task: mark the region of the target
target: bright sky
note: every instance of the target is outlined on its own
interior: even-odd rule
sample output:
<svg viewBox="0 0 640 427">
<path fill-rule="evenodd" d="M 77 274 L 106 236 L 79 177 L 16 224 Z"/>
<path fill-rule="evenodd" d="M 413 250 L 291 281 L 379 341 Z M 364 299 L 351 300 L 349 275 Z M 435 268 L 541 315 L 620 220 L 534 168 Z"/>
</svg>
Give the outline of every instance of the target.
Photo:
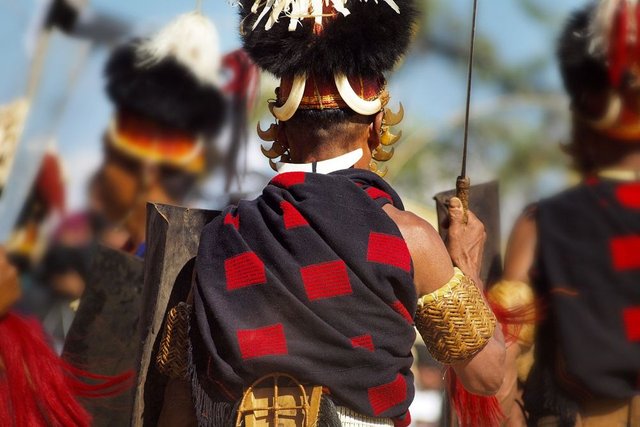
<svg viewBox="0 0 640 427">
<path fill-rule="evenodd" d="M 102 68 L 106 57 L 105 49 L 92 50 L 86 58 L 76 42 L 53 43 L 43 86 L 42 111 L 34 121 L 49 122 L 55 129 L 58 150 L 65 161 L 73 207 L 80 207 L 83 202 L 83 188 L 86 180 L 99 161 L 100 137 L 109 119 L 111 108 L 103 92 Z M 403 102 L 405 110 L 433 128 L 437 128 L 439 122 L 461 108 L 464 101 L 465 77 L 462 70 L 454 70 L 446 63 L 431 58 L 400 70 L 391 81 L 391 90 L 394 100 Z M 523 17 L 514 0 L 480 0 L 479 31 L 489 34 L 496 43 L 503 58 L 509 61 L 519 62 L 541 53 L 552 55 L 556 34 L 550 34 Z M 22 94 L 25 86 L 27 64 L 28 28 L 34 21 L 34 14 L 43 0 L 0 0 L 0 49 L 3 53 L 0 68 L 0 103 L 5 103 Z M 181 0 L 94 0 L 90 3 L 96 9 L 112 12 L 131 22 L 135 33 L 144 34 L 166 23 L 176 14 L 192 10 L 197 2 Z M 219 29 L 223 51 L 239 47 L 236 10 L 223 0 L 202 0 L 204 12 L 213 19 Z M 584 2 L 577 0 L 536 0 L 542 6 L 548 6 L 556 11 L 559 24 L 568 12 Z M 77 62 L 81 64 L 79 77 L 64 108 L 54 104 L 56 94 L 69 92 L 65 77 Z M 470 16 L 472 0 L 449 0 L 460 17 Z M 482 102 L 493 95 L 489 92 L 478 86 L 474 94 L 474 102 Z M 553 69 L 545 77 L 559 87 L 558 77 Z M 58 117 L 51 118 L 51 110 L 60 112 Z"/>
</svg>

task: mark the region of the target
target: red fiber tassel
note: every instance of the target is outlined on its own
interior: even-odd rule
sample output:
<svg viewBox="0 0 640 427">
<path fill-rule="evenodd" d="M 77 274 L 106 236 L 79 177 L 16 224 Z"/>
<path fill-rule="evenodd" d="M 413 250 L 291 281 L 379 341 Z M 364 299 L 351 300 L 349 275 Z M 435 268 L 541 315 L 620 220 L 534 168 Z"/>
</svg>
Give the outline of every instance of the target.
<svg viewBox="0 0 640 427">
<path fill-rule="evenodd" d="M 628 15 L 627 2 L 623 1 L 620 5 L 620 9 L 617 11 L 610 41 L 609 60 L 610 64 L 609 69 L 611 83 L 616 87 L 620 85 L 624 69 L 627 65 L 628 59 L 627 32 L 628 34 Z"/>
<path fill-rule="evenodd" d="M 522 327 L 528 325 L 534 325 L 541 321 L 545 307 L 541 301 L 536 301 L 530 304 L 526 304 L 511 308 L 506 308 L 494 301 L 489 300 L 490 306 L 502 328 L 502 331 L 505 338 L 505 342 L 508 344 L 518 341 Z"/>
<path fill-rule="evenodd" d="M 80 397 L 105 397 L 120 393 L 133 385 L 133 372 L 128 372 L 115 377 L 109 377 L 91 374 L 73 367 L 58 357 L 49 346 L 41 326 L 36 320 L 24 318 L 14 313 L 10 313 L 0 320 L 0 359 L 4 367 L 0 369 L 0 420 L 12 420 L 15 427 L 41 427 L 57 426 L 72 427 L 89 426 L 92 418 L 76 400 Z M 87 383 L 86 380 L 91 380 L 93 384 Z"/>
<path fill-rule="evenodd" d="M 498 400 L 495 396 L 481 396 L 472 394 L 465 389 L 452 368 L 447 368 L 448 392 L 454 409 L 457 415 L 459 427 L 499 427 L 504 419 L 500 404 Z"/>
</svg>

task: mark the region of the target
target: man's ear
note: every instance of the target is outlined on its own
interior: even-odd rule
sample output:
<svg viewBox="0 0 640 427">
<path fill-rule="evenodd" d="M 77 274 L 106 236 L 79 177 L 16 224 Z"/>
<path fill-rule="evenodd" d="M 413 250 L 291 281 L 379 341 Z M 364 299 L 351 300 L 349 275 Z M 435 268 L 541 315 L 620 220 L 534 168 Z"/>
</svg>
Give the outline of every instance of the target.
<svg viewBox="0 0 640 427">
<path fill-rule="evenodd" d="M 371 151 L 372 151 L 380 145 L 381 141 L 381 135 L 382 123 L 384 115 L 384 111 L 380 111 L 375 115 L 374 119 L 369 128 L 369 133 L 368 144 Z"/>
<path fill-rule="evenodd" d="M 282 145 L 288 149 L 290 148 L 289 145 L 287 133 L 287 126 L 286 122 L 282 121 L 278 121 L 278 128 L 277 141 Z"/>
</svg>

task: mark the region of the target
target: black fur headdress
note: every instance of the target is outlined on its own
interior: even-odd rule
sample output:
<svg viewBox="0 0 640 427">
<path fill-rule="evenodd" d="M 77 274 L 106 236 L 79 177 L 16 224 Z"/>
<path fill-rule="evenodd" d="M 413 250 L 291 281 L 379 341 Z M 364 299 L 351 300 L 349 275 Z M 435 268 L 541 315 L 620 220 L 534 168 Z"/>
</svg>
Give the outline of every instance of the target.
<svg viewBox="0 0 640 427">
<path fill-rule="evenodd" d="M 565 88 L 574 103 L 579 103 L 582 96 L 588 94 L 607 93 L 611 88 L 607 58 L 593 49 L 592 24 L 596 10 L 594 3 L 590 5 L 574 13 L 568 20 L 561 34 L 558 44 L 557 56 Z"/>
<path fill-rule="evenodd" d="M 225 100 L 216 82 L 219 73 L 220 57 L 217 47 L 217 36 L 212 26 L 203 16 L 187 13 L 158 33 L 153 39 L 142 39 L 134 40 L 116 49 L 111 56 L 106 67 L 107 93 L 118 109 L 127 111 L 154 121 L 164 126 L 196 134 L 213 135 L 219 131 L 225 119 Z"/>
<path fill-rule="evenodd" d="M 372 77 L 382 75 L 391 70 L 405 53 L 415 31 L 415 21 L 418 13 L 415 0 L 380 1 L 379 5 L 376 1 L 346 0 L 347 11 L 334 13 L 333 17 L 322 19 L 322 29 L 318 32 L 318 23 L 313 19 L 297 19 L 292 11 L 281 12 L 276 21 L 270 16 L 260 16 L 262 5 L 252 10 L 255 0 L 241 0 L 241 33 L 245 48 L 257 65 L 278 77 L 306 74 L 332 76 L 337 73 L 352 76 Z M 336 4 L 340 2 L 320 0 L 324 3 Z"/>
</svg>

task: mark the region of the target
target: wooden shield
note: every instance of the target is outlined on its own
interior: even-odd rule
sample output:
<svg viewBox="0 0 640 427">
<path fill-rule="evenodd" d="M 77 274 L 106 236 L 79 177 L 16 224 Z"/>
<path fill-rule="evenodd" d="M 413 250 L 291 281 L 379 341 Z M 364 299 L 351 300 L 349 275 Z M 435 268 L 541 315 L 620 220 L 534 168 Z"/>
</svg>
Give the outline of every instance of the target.
<svg viewBox="0 0 640 427">
<path fill-rule="evenodd" d="M 166 378 L 158 372 L 154 360 L 162 333 L 163 324 L 167 311 L 179 302 L 185 300 L 190 290 L 194 264 L 202 228 L 220 213 L 216 211 L 196 210 L 158 204 L 149 204 L 147 214 L 147 240 L 142 313 L 140 327 L 143 342 L 139 356 L 133 416 L 131 422 L 131 426 L 156 426 L 163 403 Z"/>
<path fill-rule="evenodd" d="M 500 212 L 499 187 L 497 180 L 482 184 L 474 185 L 470 188 L 469 205 L 470 210 L 483 222 L 487 235 L 487 240 L 485 244 L 483 263 L 481 273 L 481 278 L 487 286 L 500 279 L 502 272 L 501 249 Z M 434 198 L 436 200 L 439 232 L 445 242 L 448 235 L 448 200 L 455 195 L 455 189 L 437 194 Z"/>
<path fill-rule="evenodd" d="M 134 370 L 140 345 L 137 333 L 140 311 L 144 269 L 142 259 L 120 251 L 98 246 L 94 254 L 86 290 L 66 339 L 63 354 L 64 359 L 85 370 L 92 373 L 112 376 Z M 117 427 L 128 425 L 131 415 L 134 389 L 130 390 L 114 397 L 108 398 L 85 399 L 82 403 L 94 418 L 92 426 Z"/>
</svg>

